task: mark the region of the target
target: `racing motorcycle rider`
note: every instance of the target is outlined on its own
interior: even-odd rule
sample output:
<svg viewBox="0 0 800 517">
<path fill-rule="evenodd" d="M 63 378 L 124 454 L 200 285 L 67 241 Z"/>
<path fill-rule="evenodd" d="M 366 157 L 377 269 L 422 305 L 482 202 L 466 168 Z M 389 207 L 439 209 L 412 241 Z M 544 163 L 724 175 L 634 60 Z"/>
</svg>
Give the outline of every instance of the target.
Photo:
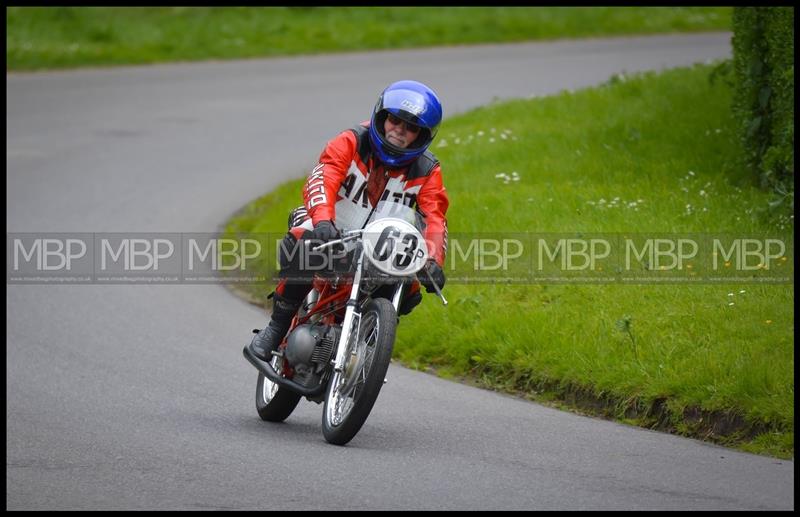
<svg viewBox="0 0 800 517">
<path fill-rule="evenodd" d="M 358 204 L 363 209 L 375 207 L 379 201 L 398 202 L 415 209 L 423 216 L 425 223 L 424 236 L 427 242 L 430 258 L 424 267 L 440 288 L 444 286 L 445 280 L 443 269 L 447 244 L 446 212 L 449 204 L 438 160 L 427 150 L 435 137 L 442 118 L 441 103 L 433 90 L 424 84 L 411 80 L 403 80 L 389 85 L 381 94 L 374 107 L 370 120 L 343 131 L 328 142 L 303 189 L 303 206 L 294 210 L 290 216 L 290 228 L 281 245 L 279 282 L 273 295 L 273 310 L 269 324 L 255 335 L 249 346 L 251 352 L 262 360 L 269 361 L 290 327 L 292 319 L 312 287 L 313 274 L 303 270 L 299 253 L 288 253 L 308 239 L 324 242 L 340 238 L 336 224 L 337 214 L 342 218 Z M 418 282 L 414 281 L 400 305 L 399 314 L 408 314 L 422 299 Z M 429 293 L 435 291 L 426 273 L 422 270 L 418 277 Z"/>
</svg>

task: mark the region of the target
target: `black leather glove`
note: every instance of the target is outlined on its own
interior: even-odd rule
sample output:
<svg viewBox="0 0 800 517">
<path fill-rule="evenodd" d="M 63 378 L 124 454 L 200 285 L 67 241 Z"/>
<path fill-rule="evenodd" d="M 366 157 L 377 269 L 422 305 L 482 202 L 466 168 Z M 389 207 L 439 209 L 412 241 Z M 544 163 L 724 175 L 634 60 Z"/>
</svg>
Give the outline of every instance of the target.
<svg viewBox="0 0 800 517">
<path fill-rule="evenodd" d="M 428 276 L 427 271 L 436 283 L 440 290 L 445 286 L 445 274 L 441 267 L 433 260 L 429 260 L 417 276 L 418 276 L 421 285 L 425 287 L 428 293 L 436 293 L 435 289 Z"/>
<path fill-rule="evenodd" d="M 340 235 L 338 230 L 330 220 L 323 220 L 316 224 L 313 230 L 313 238 L 322 241 L 323 243 L 332 240 L 340 238 Z"/>
</svg>

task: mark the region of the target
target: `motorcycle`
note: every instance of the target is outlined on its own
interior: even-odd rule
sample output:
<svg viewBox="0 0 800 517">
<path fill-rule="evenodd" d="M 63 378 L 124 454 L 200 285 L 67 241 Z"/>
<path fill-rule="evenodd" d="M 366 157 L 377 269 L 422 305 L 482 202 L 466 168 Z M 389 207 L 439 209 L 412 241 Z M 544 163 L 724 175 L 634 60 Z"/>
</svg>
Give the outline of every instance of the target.
<svg viewBox="0 0 800 517">
<path fill-rule="evenodd" d="M 280 422 L 289 417 L 302 397 L 318 404 L 323 403 L 322 432 L 328 443 L 343 445 L 352 440 L 366 421 L 384 384 L 394 345 L 401 301 L 411 283 L 423 269 L 429 255 L 424 237 L 424 220 L 419 213 L 400 203 L 383 202 L 365 215 L 359 207 L 336 216 L 341 238 L 308 249 L 313 253 L 320 253 L 327 248 L 340 249 L 339 253 L 332 255 L 334 267 L 323 267 L 314 275 L 313 286 L 297 313 L 286 336 L 269 362 L 256 358 L 245 345 L 243 355 L 259 371 L 256 389 L 256 410 L 264 421 Z M 447 302 L 433 279 L 428 276 L 444 306 Z"/>
</svg>

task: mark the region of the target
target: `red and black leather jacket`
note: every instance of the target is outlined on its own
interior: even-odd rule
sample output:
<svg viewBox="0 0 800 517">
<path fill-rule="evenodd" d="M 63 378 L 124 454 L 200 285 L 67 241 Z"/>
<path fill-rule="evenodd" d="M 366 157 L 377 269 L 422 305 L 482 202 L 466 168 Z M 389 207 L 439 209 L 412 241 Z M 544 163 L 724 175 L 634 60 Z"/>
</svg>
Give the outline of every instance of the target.
<svg viewBox="0 0 800 517">
<path fill-rule="evenodd" d="M 428 151 L 404 168 L 386 168 L 371 153 L 368 131 L 369 123 L 365 122 L 353 128 L 344 131 L 328 142 L 319 159 L 319 163 L 312 171 L 303 189 L 304 205 L 314 225 L 323 220 L 335 220 L 338 227 L 337 213 L 341 219 L 358 204 L 363 209 L 375 207 L 379 201 L 390 201 L 404 204 L 419 211 L 425 219 L 426 226 L 424 232 L 430 255 L 439 265 L 443 267 L 447 248 L 447 230 L 446 213 L 449 203 L 438 160 Z"/>
</svg>

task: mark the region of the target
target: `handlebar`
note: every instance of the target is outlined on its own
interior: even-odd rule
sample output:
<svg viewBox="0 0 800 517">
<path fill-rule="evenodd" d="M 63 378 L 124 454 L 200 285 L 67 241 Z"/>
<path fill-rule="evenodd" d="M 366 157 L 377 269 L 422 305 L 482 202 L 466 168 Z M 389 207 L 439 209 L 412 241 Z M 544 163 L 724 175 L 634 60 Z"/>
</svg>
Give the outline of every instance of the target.
<svg viewBox="0 0 800 517">
<path fill-rule="evenodd" d="M 357 229 L 344 232 L 346 236 L 340 239 L 331 240 L 317 246 L 312 247 L 310 251 L 318 251 L 328 247 L 334 246 L 354 239 L 358 237 L 363 233 L 364 229 Z M 304 241 L 306 246 L 310 246 L 311 242 L 309 241 Z"/>
<path fill-rule="evenodd" d="M 363 234 L 364 230 L 362 229 L 356 229 L 343 232 L 345 236 L 339 239 L 331 240 L 319 245 L 309 248 L 313 251 L 317 251 L 359 238 Z M 433 286 L 437 295 L 442 301 L 443 305 L 447 306 L 448 302 L 443 295 L 440 288 L 436 283 L 426 268 L 425 273 Z M 311 245 L 311 241 L 305 240 L 305 244 L 307 247 Z M 418 282 L 419 280 L 419 276 L 415 275 Z"/>
</svg>

